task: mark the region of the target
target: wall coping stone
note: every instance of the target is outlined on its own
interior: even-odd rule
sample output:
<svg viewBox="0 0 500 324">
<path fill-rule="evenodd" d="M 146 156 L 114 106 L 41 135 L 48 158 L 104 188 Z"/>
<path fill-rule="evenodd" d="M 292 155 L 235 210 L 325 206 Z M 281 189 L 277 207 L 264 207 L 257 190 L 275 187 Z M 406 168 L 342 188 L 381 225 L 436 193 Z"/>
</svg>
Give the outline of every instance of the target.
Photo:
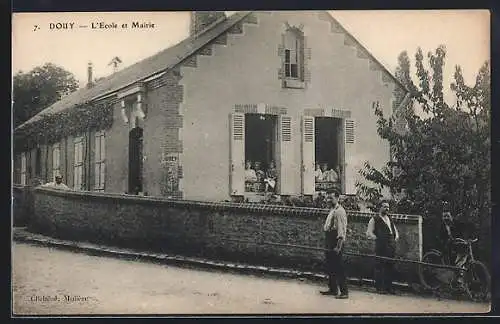
<svg viewBox="0 0 500 324">
<path fill-rule="evenodd" d="M 147 196 L 141 196 L 124 194 L 82 191 L 72 191 L 55 189 L 43 187 L 36 187 L 33 191 L 37 194 L 62 197 L 74 200 L 87 200 L 91 199 L 100 200 L 114 201 L 121 204 L 142 204 L 180 208 L 187 209 L 195 209 L 214 210 L 218 212 L 225 212 L 232 211 L 242 213 L 246 212 L 266 215 L 276 215 L 291 216 L 310 219 L 313 218 L 326 217 L 328 213 L 327 209 L 314 208 L 310 207 L 299 207 L 253 203 L 215 202 L 210 202 Z M 396 223 L 418 223 L 422 218 L 422 216 L 416 215 L 391 214 L 391 216 Z M 348 210 L 347 213 L 350 218 L 355 218 L 368 219 L 377 214 L 369 212 L 363 212 Z"/>
</svg>

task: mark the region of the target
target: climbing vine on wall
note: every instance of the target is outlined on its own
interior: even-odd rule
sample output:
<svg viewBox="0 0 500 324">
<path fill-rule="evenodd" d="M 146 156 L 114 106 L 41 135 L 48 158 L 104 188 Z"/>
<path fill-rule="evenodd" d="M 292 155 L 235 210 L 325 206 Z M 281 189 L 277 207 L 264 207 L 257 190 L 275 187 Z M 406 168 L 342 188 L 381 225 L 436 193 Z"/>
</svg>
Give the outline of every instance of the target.
<svg viewBox="0 0 500 324">
<path fill-rule="evenodd" d="M 110 128 L 113 121 L 113 106 L 112 102 L 92 103 L 85 103 L 52 115 L 47 115 L 40 119 L 15 131 L 14 136 L 15 151 L 24 151 L 33 147 L 38 143 L 45 143 L 49 144 L 54 143 L 66 137 L 80 133 L 89 129 L 93 129 L 98 130 Z"/>
</svg>

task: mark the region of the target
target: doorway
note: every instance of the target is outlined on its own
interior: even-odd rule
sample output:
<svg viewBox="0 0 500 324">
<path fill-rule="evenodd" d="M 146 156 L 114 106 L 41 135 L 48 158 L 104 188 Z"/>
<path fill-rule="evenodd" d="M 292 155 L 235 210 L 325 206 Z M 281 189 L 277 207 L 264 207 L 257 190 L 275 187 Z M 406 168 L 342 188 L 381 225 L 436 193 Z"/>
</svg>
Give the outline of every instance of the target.
<svg viewBox="0 0 500 324">
<path fill-rule="evenodd" d="M 128 194 L 134 194 L 136 195 L 143 191 L 142 184 L 142 172 L 143 150 L 143 129 L 139 127 L 135 127 L 130 131 L 129 136 L 129 169 Z"/>
<path fill-rule="evenodd" d="M 335 189 L 341 190 L 341 168 L 342 164 L 341 143 L 342 139 L 341 126 L 342 119 L 327 117 L 315 117 L 315 185 L 316 191 L 321 191 L 335 188 Z"/>
<path fill-rule="evenodd" d="M 245 115 L 245 150 L 246 174 L 250 169 L 254 170 L 256 177 L 246 177 L 245 181 L 246 185 L 245 187 L 247 192 L 261 192 L 265 190 L 264 179 L 270 169 L 275 170 L 276 166 L 277 125 L 277 118 L 275 115 L 250 113 Z"/>
</svg>

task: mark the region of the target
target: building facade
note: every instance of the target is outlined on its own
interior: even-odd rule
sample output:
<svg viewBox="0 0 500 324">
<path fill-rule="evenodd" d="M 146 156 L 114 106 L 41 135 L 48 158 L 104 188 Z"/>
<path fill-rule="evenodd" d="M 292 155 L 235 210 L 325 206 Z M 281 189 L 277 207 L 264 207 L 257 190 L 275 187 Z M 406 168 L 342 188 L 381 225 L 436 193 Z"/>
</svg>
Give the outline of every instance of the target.
<svg viewBox="0 0 500 324">
<path fill-rule="evenodd" d="M 402 103 L 393 93 L 404 91 L 404 87 L 327 12 L 292 11 L 287 12 L 238 12 L 229 17 L 217 12 L 193 13 L 190 36 L 179 44 L 120 71 L 91 86 L 69 95 L 16 129 L 15 162 L 15 182 L 28 185 L 35 176 L 49 182 L 57 174 L 63 175 L 66 184 L 77 190 L 89 190 L 213 201 L 260 197 L 263 191 L 273 191 L 279 195 L 310 195 L 330 187 L 336 187 L 346 194 L 354 194 L 359 170 L 366 161 L 379 168 L 390 159 L 389 144 L 378 137 L 373 106 L 378 105 L 387 117 Z"/>
</svg>

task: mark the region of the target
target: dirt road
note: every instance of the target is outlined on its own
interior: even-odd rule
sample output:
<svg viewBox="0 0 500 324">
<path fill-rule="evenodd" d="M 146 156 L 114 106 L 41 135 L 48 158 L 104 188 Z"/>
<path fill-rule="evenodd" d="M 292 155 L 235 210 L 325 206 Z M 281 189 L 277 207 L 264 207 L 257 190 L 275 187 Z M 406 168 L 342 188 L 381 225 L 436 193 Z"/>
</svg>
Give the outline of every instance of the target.
<svg viewBox="0 0 500 324">
<path fill-rule="evenodd" d="M 339 300 L 317 293 L 324 285 L 290 279 L 282 280 L 210 271 L 181 268 L 167 265 L 94 256 L 22 243 L 13 243 L 13 307 L 15 315 L 52 314 L 241 314 L 310 313 L 334 314 L 343 313 L 451 313 L 456 312 L 484 313 L 489 311 L 491 305 L 411 296 L 384 296 L 351 287 L 349 300 Z"/>
</svg>

